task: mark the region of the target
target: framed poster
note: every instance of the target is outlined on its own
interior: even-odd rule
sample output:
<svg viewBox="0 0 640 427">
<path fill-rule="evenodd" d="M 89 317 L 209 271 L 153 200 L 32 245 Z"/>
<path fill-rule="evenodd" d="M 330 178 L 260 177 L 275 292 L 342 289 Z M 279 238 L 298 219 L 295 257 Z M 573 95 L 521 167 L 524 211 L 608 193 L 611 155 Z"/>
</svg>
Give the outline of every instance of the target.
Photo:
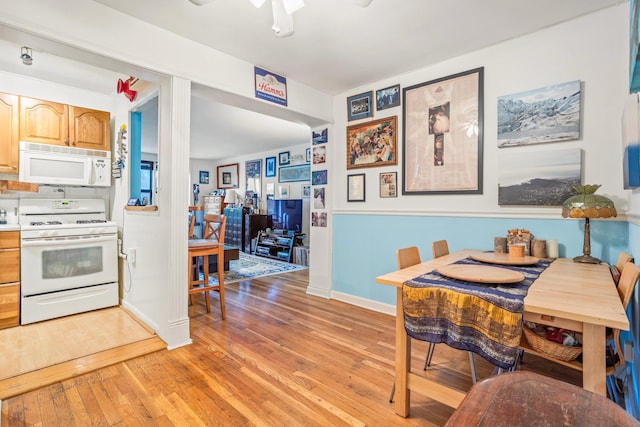
<svg viewBox="0 0 640 427">
<path fill-rule="evenodd" d="M 280 152 L 279 155 L 279 165 L 281 166 L 290 164 L 290 152 L 288 151 L 284 152 Z"/>
<path fill-rule="evenodd" d="M 382 89 L 376 91 L 376 107 L 377 111 L 379 111 L 390 108 L 400 106 L 400 85 L 396 83 L 396 85 Z"/>
<path fill-rule="evenodd" d="M 325 143 L 329 142 L 328 141 L 328 128 L 325 128 L 319 131 L 313 130 L 312 133 L 312 144 L 315 145 Z"/>
<path fill-rule="evenodd" d="M 387 172 L 383 173 L 380 173 L 379 177 L 380 177 L 379 185 L 380 187 L 380 198 L 392 198 L 397 197 L 397 172 Z"/>
<path fill-rule="evenodd" d="M 261 178 L 262 174 L 261 168 L 262 162 L 261 158 L 256 160 L 245 161 L 246 189 L 247 192 L 253 192 L 254 194 L 261 195 L 262 182 Z"/>
<path fill-rule="evenodd" d="M 270 177 L 275 177 L 276 175 L 276 157 L 267 157 L 265 160 L 265 177 L 269 178 Z"/>
<path fill-rule="evenodd" d="M 385 118 L 349 126 L 347 126 L 346 134 L 347 148 L 346 146 L 347 160 L 347 169 L 351 169 L 393 165 L 397 165 L 397 116 Z"/>
<path fill-rule="evenodd" d="M 327 179 L 328 171 L 326 170 L 320 170 L 316 171 L 312 171 L 312 185 L 326 185 L 327 183 Z"/>
<path fill-rule="evenodd" d="M 403 89 L 403 160 L 402 164 L 403 180 L 403 195 L 435 194 L 482 194 L 483 128 L 483 81 L 484 67 L 479 68 L 408 87 Z"/>
<path fill-rule="evenodd" d="M 355 174 L 353 175 L 348 175 L 347 188 L 347 202 L 365 202 L 365 174 Z"/>
<path fill-rule="evenodd" d="M 280 167 L 279 173 L 278 182 L 287 182 L 304 181 L 308 181 L 311 179 L 310 164 L 303 164 L 301 165 L 292 166 L 286 167 Z"/>
<path fill-rule="evenodd" d="M 238 188 L 239 164 L 237 163 L 218 166 L 217 169 L 217 188 L 221 189 L 232 188 Z"/>
<path fill-rule="evenodd" d="M 199 171 L 199 183 L 202 184 L 209 184 L 209 172 L 207 171 Z"/>
<path fill-rule="evenodd" d="M 371 117 L 373 117 L 373 95 L 372 91 L 371 91 L 357 95 L 351 96 L 347 98 L 347 103 L 348 121 L 351 121 Z"/>
</svg>

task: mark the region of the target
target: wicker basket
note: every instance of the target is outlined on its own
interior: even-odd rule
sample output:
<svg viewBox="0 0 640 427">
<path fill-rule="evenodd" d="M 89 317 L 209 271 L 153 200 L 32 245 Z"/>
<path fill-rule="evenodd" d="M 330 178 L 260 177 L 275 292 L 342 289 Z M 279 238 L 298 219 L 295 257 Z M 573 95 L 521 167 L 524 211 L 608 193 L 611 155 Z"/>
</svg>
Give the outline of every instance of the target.
<svg viewBox="0 0 640 427">
<path fill-rule="evenodd" d="M 576 346 L 567 346 L 548 340 L 545 338 L 538 335 L 527 327 L 523 327 L 523 331 L 527 341 L 533 350 L 563 361 L 571 361 L 577 358 L 582 352 L 582 347 Z"/>
</svg>

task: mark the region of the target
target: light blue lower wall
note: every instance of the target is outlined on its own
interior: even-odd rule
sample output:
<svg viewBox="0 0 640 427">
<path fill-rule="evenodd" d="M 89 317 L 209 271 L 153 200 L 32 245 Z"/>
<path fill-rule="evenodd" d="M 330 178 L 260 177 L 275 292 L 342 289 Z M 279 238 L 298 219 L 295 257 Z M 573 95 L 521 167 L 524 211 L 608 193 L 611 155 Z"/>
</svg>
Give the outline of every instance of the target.
<svg viewBox="0 0 640 427">
<path fill-rule="evenodd" d="M 534 219 L 443 217 L 394 215 L 335 214 L 333 218 L 332 269 L 332 290 L 357 297 L 387 304 L 395 304 L 395 290 L 375 283 L 375 276 L 396 270 L 395 252 L 397 248 L 415 245 L 419 247 L 422 259 L 431 259 L 431 241 L 446 239 L 451 252 L 462 249 L 493 250 L 493 240 L 495 236 L 506 236 L 508 229 L 521 228 L 530 230 L 535 238 L 559 240 L 560 257 L 571 257 L 583 254 L 584 221 L 568 219 Z M 605 221 L 591 220 L 591 254 L 607 262 L 616 261 L 619 251 L 629 251 L 629 224 L 624 221 Z M 640 255 L 640 248 L 635 248 L 635 252 Z"/>
</svg>

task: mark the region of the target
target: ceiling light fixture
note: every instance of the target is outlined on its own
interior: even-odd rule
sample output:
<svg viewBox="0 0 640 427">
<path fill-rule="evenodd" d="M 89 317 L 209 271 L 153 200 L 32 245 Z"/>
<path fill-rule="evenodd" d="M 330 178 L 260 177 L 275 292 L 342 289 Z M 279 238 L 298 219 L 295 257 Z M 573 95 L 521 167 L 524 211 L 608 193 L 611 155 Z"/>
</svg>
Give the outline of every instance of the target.
<svg viewBox="0 0 640 427">
<path fill-rule="evenodd" d="M 32 65 L 33 62 L 32 49 L 28 47 L 24 46 L 21 49 L 21 53 L 20 58 L 22 61 L 24 65 Z"/>
<path fill-rule="evenodd" d="M 273 21 L 272 29 L 277 38 L 287 37 L 293 34 L 293 19 L 292 14 L 304 6 L 304 0 L 271 0 L 272 5 Z M 368 7 L 373 0 L 346 0 L 358 6 L 363 7 Z M 260 8 L 267 0 L 249 0 L 256 8 Z M 191 3 L 201 6 L 213 0 L 189 0 Z"/>
</svg>

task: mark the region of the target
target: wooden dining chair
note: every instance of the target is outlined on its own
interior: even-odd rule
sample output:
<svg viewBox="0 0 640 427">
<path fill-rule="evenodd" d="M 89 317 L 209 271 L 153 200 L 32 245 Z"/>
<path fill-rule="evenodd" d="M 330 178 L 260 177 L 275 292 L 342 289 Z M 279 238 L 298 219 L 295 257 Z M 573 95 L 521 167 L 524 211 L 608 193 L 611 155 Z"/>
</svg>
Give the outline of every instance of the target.
<svg viewBox="0 0 640 427">
<path fill-rule="evenodd" d="M 625 252 L 621 252 L 619 255 L 617 260 L 615 264 L 610 266 L 611 274 L 617 286 L 620 279 L 620 275 L 624 267 L 627 262 L 634 262 L 633 257 L 629 254 Z"/>
<path fill-rule="evenodd" d="M 202 239 L 190 239 L 188 243 L 188 255 L 190 260 L 203 258 L 202 266 L 203 274 L 203 280 L 199 279 L 199 269 L 193 274 L 190 270 L 188 292 L 190 296 L 197 293 L 204 293 L 207 312 L 210 313 L 210 291 L 217 291 L 219 294 L 221 314 L 223 321 L 226 317 L 224 297 L 224 239 L 225 235 L 226 219 L 224 215 L 218 215 L 206 214 L 204 217 L 204 230 L 203 235 L 206 237 Z M 209 282 L 209 262 L 208 257 L 211 255 L 217 255 L 217 266 L 218 284 L 212 286 Z"/>
<path fill-rule="evenodd" d="M 620 299 L 625 310 L 626 311 L 635 289 L 635 287 L 640 277 L 640 268 L 630 261 L 624 264 L 617 288 Z M 620 329 L 611 329 L 611 335 L 606 339 L 613 339 L 615 348 L 618 359 L 614 366 L 607 367 L 607 374 L 606 381 L 608 393 L 611 399 L 620 404 L 619 393 L 615 376 L 618 367 L 624 367 L 626 363 L 620 340 Z"/>
<path fill-rule="evenodd" d="M 437 241 L 432 242 L 432 252 L 433 258 L 438 258 L 442 256 L 450 254 L 449 253 L 449 251 L 448 244 L 446 240 L 441 240 Z"/>
<path fill-rule="evenodd" d="M 398 249 L 396 252 L 397 265 L 398 269 L 403 269 L 421 263 L 420 253 L 418 247 L 414 246 Z M 432 357 L 434 344 L 429 342 L 424 368 L 425 371 L 430 363 L 430 354 Z M 473 353 L 469 352 L 471 364 L 473 384 L 476 382 L 476 376 L 473 358 Z M 393 398 L 395 393 L 395 379 L 394 381 L 389 398 L 389 402 L 393 402 Z M 447 241 L 442 241 L 444 245 L 448 253 Z"/>
<path fill-rule="evenodd" d="M 445 240 L 440 240 L 432 242 L 432 254 L 434 259 L 444 256 L 449 254 L 448 242 Z M 424 368 L 425 371 L 429 365 L 430 366 L 433 354 L 435 347 L 435 343 L 429 343 Z M 470 368 L 472 376 L 472 380 L 475 385 L 477 378 L 473 354 L 473 352 L 469 352 L 470 364 Z"/>
</svg>

